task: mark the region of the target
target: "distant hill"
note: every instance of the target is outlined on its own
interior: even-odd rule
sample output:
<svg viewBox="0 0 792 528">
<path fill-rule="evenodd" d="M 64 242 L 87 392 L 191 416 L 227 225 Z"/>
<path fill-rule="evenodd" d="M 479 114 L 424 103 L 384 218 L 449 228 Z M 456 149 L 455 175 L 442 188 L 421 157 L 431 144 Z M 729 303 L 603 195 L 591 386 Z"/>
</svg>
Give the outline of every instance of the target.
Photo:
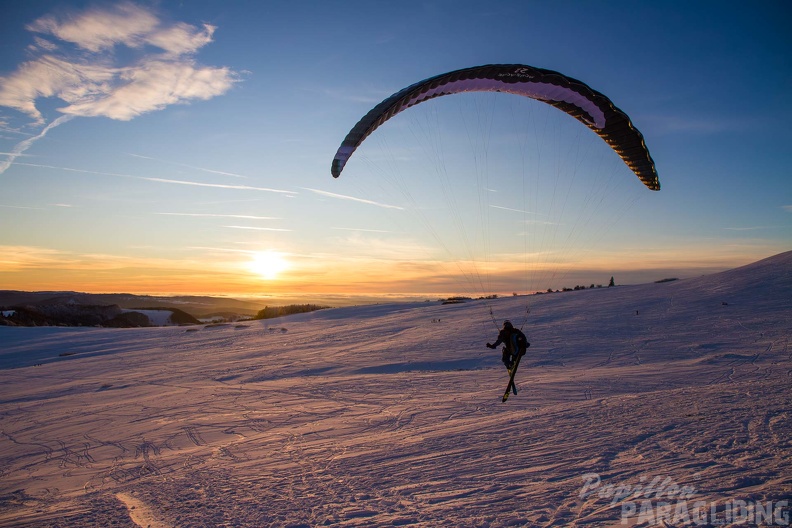
<svg viewBox="0 0 792 528">
<path fill-rule="evenodd" d="M 209 318 L 214 314 L 220 313 L 229 314 L 238 314 L 242 316 L 252 316 L 262 308 L 262 303 L 251 301 L 242 301 L 230 298 L 205 296 L 160 296 L 140 295 L 124 293 L 96 294 L 68 291 L 51 291 L 33 292 L 10 290 L 0 290 L 0 308 L 7 309 L 15 306 L 28 305 L 32 306 L 49 305 L 117 306 L 124 309 L 139 309 L 143 307 L 150 309 L 177 309 L 186 312 L 199 319 Z"/>
<path fill-rule="evenodd" d="M 16 305 L 0 310 L 0 326 L 88 326 L 122 328 L 200 324 L 199 320 L 182 310 L 171 308 L 155 308 L 125 309 L 115 305 L 87 305 L 72 303 L 56 303 L 52 304 L 34 304 Z"/>
</svg>

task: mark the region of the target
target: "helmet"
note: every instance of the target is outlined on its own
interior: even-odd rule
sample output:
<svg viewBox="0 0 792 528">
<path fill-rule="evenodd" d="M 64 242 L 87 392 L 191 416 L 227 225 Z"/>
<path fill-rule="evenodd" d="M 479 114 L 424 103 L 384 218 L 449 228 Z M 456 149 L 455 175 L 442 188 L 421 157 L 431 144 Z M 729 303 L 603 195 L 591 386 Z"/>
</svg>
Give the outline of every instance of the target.
<svg viewBox="0 0 792 528">
<path fill-rule="evenodd" d="M 503 324 L 503 328 L 506 329 L 512 329 L 513 327 L 513 326 L 510 320 L 505 320 Z"/>
</svg>

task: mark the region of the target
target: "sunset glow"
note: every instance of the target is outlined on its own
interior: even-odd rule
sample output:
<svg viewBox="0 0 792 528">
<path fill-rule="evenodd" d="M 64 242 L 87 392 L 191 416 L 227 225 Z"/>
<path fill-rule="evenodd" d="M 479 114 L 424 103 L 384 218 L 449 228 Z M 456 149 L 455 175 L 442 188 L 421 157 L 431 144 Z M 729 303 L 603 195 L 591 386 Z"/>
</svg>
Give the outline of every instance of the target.
<svg viewBox="0 0 792 528">
<path fill-rule="evenodd" d="M 0 289 L 264 296 L 280 298 L 496 295 L 604 283 L 612 276 L 621 284 L 691 276 L 731 268 L 788 250 L 792 244 L 792 195 L 786 101 L 789 6 L 779 1 L 749 7 L 705 2 L 680 7 L 684 16 L 643 3 L 622 9 L 587 3 L 496 2 L 485 11 L 476 1 L 423 4 L 354 3 L 342 10 L 329 3 L 190 2 L 182 6 L 161 3 L 48 1 L 6 3 L 0 61 Z M 383 99 L 423 79 L 460 68 L 515 61 L 565 73 L 604 93 L 633 120 L 654 159 L 663 190 L 647 191 L 603 139 L 553 106 L 515 95 L 466 93 L 434 98 L 395 115 L 364 140 L 337 179 L 331 176 L 332 157 L 353 126 Z"/>
<path fill-rule="evenodd" d="M 273 251 L 265 251 L 261 252 L 255 253 L 250 263 L 250 269 L 259 276 L 267 280 L 274 280 L 278 278 L 281 273 L 289 269 L 289 262 L 283 254 Z"/>
</svg>

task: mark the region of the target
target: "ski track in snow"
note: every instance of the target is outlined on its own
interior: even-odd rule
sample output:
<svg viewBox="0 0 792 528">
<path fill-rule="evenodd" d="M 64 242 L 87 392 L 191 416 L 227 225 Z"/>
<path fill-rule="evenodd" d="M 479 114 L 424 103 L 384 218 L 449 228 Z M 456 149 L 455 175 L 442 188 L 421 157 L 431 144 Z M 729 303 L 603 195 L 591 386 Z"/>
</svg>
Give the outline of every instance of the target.
<svg viewBox="0 0 792 528">
<path fill-rule="evenodd" d="M 664 283 L 530 297 L 531 315 L 524 328 L 532 344 L 516 378 L 519 394 L 500 403 L 508 379 L 497 352 L 483 347 L 497 335 L 484 301 L 444 306 L 428 303 L 336 309 L 241 325 L 132 329 L 0 328 L 0 497 L 0 526 L 152 526 L 306 527 L 328 526 L 621 526 L 621 505 L 594 494 L 580 496 L 585 474 L 597 473 L 605 484 L 636 484 L 659 476 L 696 489 L 696 500 L 779 501 L 792 496 L 792 346 L 792 252 L 746 267 L 707 277 Z M 495 314 L 523 313 L 526 297 L 492 300 Z"/>
<path fill-rule="evenodd" d="M 126 493 L 117 493 L 116 496 L 126 507 L 129 513 L 130 519 L 141 528 L 169 528 L 169 526 L 159 521 L 147 505 L 130 494 Z"/>
</svg>

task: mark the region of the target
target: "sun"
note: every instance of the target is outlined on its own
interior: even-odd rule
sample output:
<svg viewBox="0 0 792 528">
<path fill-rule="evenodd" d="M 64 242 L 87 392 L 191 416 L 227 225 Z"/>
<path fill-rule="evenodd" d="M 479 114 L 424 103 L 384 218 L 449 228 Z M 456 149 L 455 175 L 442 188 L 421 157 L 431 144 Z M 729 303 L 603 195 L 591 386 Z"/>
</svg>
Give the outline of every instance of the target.
<svg viewBox="0 0 792 528">
<path fill-rule="evenodd" d="M 284 254 L 276 251 L 264 251 L 254 253 L 250 262 L 249 267 L 252 272 L 267 280 L 276 280 L 280 274 L 288 269 L 290 265 Z"/>
</svg>

